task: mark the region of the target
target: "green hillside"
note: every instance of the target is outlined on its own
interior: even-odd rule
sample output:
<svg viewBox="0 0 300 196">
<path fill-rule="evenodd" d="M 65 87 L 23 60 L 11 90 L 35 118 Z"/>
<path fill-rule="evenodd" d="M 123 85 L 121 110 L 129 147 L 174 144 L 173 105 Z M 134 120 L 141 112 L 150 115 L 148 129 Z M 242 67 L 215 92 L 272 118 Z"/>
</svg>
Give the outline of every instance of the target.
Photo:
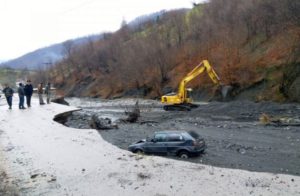
<svg viewBox="0 0 300 196">
<path fill-rule="evenodd" d="M 9 68 L 0 68 L 0 85 L 8 84 L 13 87 L 17 86 L 16 85 L 16 82 L 21 81 L 25 81 L 29 75 L 31 75 L 35 72 L 30 71 L 26 69 L 20 70 Z"/>
</svg>

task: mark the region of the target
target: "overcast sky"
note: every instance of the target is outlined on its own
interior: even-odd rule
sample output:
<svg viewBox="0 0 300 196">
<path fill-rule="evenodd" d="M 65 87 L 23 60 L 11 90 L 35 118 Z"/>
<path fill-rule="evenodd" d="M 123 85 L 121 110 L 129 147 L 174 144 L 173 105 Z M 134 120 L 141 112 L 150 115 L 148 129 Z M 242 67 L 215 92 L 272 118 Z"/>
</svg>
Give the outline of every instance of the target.
<svg viewBox="0 0 300 196">
<path fill-rule="evenodd" d="M 1 26 L 0 35 L 0 60 L 6 60 L 15 58 L 39 48 L 70 39 L 87 35 L 96 34 L 106 31 L 116 31 L 120 26 L 123 18 L 128 22 L 141 15 L 149 14 L 155 12 L 165 9 L 167 10 L 177 8 L 191 8 L 193 0 L 0 0 L 0 22 Z"/>
</svg>

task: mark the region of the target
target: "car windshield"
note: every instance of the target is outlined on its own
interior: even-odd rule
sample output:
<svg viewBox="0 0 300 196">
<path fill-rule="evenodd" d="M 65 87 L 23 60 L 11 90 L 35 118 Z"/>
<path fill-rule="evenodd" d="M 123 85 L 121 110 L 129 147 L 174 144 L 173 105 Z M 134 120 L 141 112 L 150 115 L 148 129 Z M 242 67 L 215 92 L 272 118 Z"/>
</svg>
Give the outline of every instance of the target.
<svg viewBox="0 0 300 196">
<path fill-rule="evenodd" d="M 159 133 L 155 134 L 155 135 L 154 139 L 158 142 L 162 142 L 166 141 L 166 134 L 162 133 Z"/>
</svg>

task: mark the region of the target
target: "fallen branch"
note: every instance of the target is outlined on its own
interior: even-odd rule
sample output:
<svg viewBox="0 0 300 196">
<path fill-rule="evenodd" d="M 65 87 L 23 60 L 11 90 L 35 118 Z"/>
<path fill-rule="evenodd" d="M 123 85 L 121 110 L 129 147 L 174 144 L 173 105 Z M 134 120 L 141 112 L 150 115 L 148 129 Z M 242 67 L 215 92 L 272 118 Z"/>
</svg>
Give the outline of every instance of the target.
<svg viewBox="0 0 300 196">
<path fill-rule="evenodd" d="M 142 121 L 138 122 L 142 125 L 142 124 L 151 123 L 159 123 L 157 121 L 153 121 L 149 120 L 150 121 Z"/>
<path fill-rule="evenodd" d="M 140 116 L 140 110 L 139 105 L 137 100 L 134 108 L 132 111 L 125 111 L 125 113 L 128 117 L 127 118 L 122 120 L 123 122 L 127 122 L 132 123 L 136 122 Z"/>
<path fill-rule="evenodd" d="M 298 122 L 299 120 L 298 121 L 294 119 L 290 118 L 278 118 L 272 117 L 264 113 L 260 116 L 260 118 L 259 119 L 261 123 L 267 126 L 275 126 L 279 127 L 294 126 L 300 126 L 300 122 Z"/>
</svg>

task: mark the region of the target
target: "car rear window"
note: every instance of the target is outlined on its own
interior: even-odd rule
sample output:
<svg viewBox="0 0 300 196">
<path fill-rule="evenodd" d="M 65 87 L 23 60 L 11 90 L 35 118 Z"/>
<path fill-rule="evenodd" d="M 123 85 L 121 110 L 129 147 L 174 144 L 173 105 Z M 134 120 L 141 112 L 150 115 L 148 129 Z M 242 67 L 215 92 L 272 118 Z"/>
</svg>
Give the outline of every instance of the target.
<svg viewBox="0 0 300 196">
<path fill-rule="evenodd" d="M 194 142 L 195 138 L 190 135 L 189 133 L 185 132 L 182 133 L 182 134 L 186 140 L 193 140 Z"/>
</svg>

